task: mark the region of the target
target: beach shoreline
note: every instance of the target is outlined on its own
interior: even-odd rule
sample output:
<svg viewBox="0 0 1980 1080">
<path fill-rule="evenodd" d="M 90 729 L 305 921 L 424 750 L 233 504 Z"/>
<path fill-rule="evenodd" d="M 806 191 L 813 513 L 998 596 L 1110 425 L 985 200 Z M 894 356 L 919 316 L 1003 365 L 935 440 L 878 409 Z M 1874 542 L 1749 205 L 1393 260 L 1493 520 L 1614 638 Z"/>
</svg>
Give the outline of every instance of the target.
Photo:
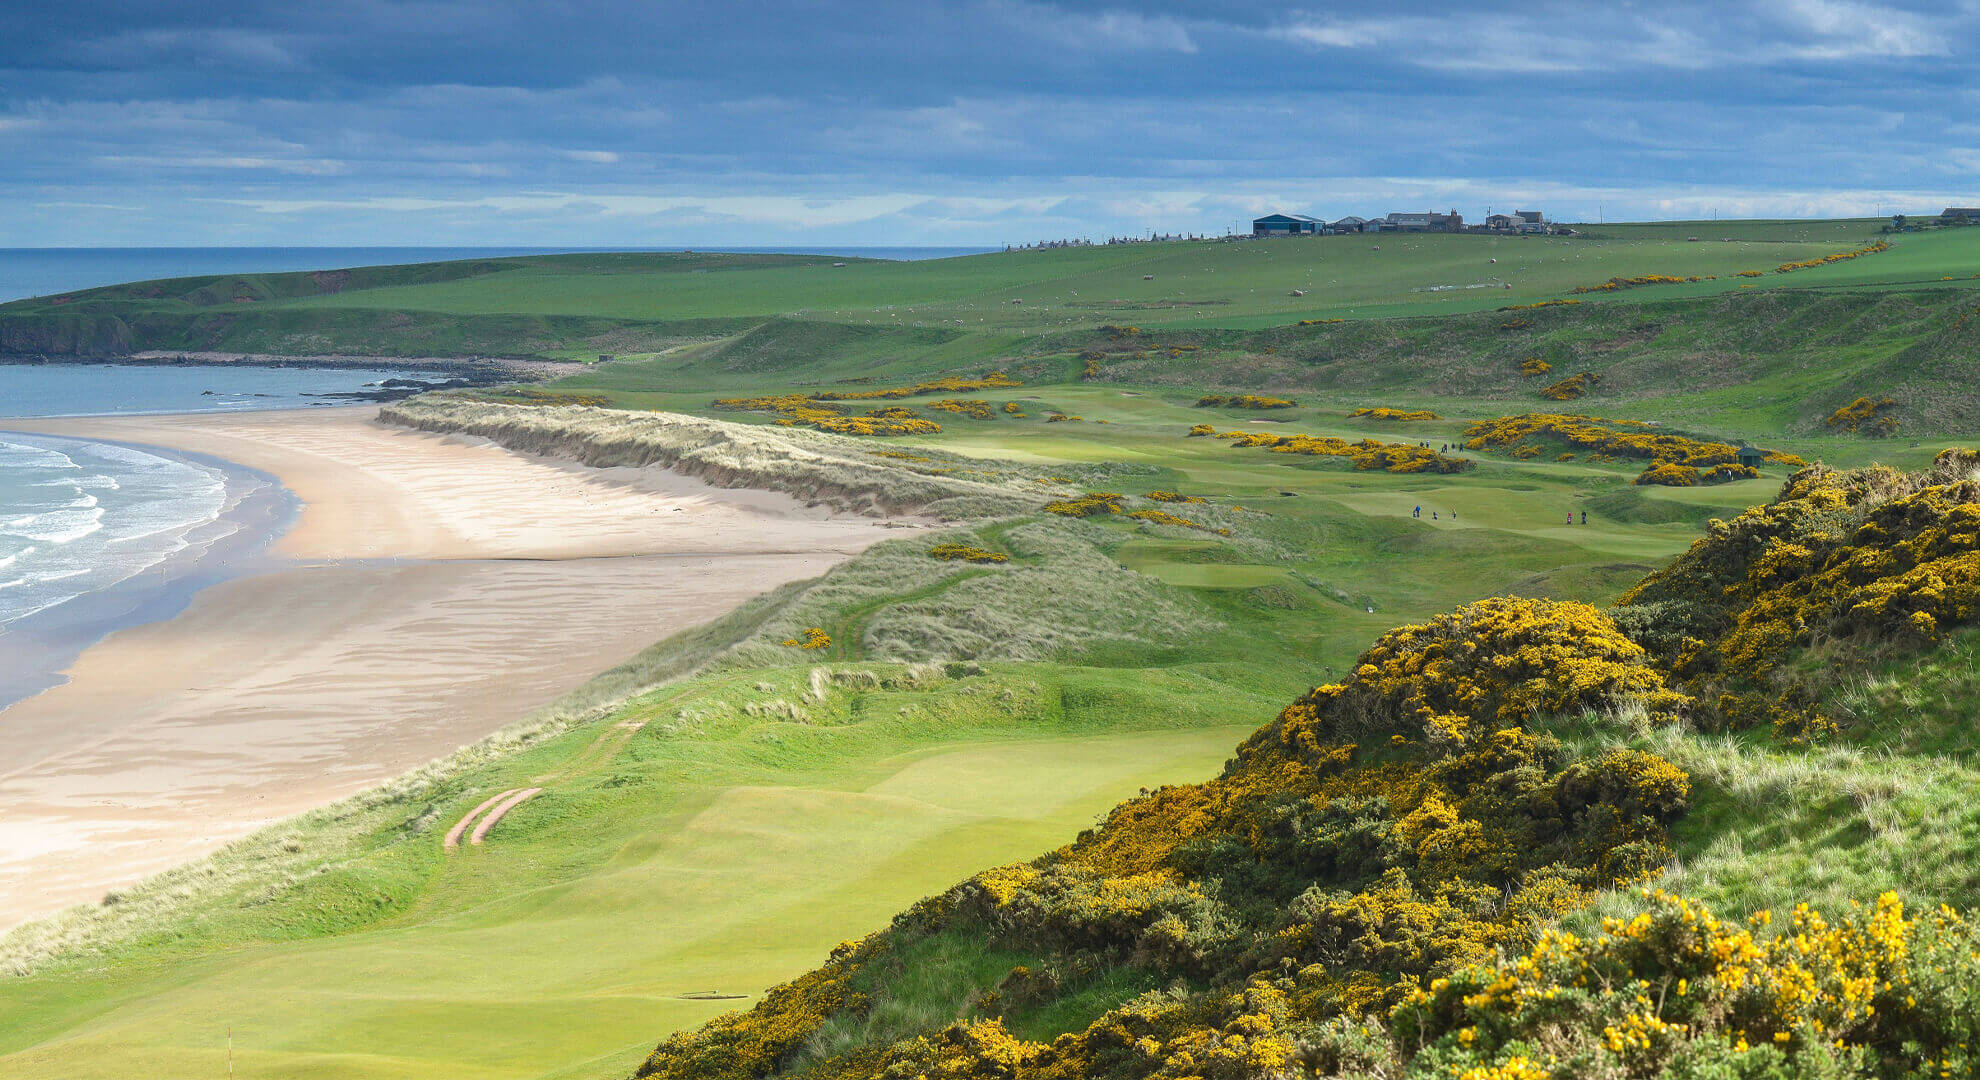
<svg viewBox="0 0 1980 1080">
<path fill-rule="evenodd" d="M 169 619 L 185 609 L 199 590 L 268 566 L 261 561 L 268 547 L 292 525 L 301 507 L 297 500 L 274 476 L 208 454 L 60 435 L 5 430 L 8 421 L 0 418 L 0 439 L 59 447 L 98 441 L 192 464 L 216 471 L 226 483 L 226 502 L 211 520 L 186 530 L 179 539 L 185 545 L 139 573 L 105 588 L 85 593 L 0 626 L 0 640 L 7 647 L 8 661 L 0 670 L 0 709 L 66 681 L 62 672 L 86 649 L 120 629 Z"/>
<path fill-rule="evenodd" d="M 771 492 L 720 489 L 661 469 L 595 469 L 527 457 L 484 442 L 384 426 L 364 408 L 0 421 L 7 429 L 208 456 L 277 478 L 298 504 L 291 524 L 250 558 L 244 550 L 205 564 L 205 580 L 170 617 L 122 625 L 80 651 L 61 683 L 0 710 L 10 749 L 0 761 L 0 930 L 84 901 L 215 849 L 270 822 L 335 801 L 498 731 L 664 637 L 716 617 L 771 587 L 815 576 L 905 524 L 832 513 Z"/>
</svg>

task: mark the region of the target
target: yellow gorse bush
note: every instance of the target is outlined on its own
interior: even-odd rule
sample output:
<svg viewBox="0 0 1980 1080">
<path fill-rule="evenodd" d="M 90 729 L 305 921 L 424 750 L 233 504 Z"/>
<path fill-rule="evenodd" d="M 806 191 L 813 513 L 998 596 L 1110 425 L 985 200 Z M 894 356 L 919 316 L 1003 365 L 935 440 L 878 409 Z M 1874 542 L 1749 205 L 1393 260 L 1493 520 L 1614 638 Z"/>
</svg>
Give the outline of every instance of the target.
<svg viewBox="0 0 1980 1080">
<path fill-rule="evenodd" d="M 1614 277 L 1595 285 L 1578 287 L 1570 291 L 1579 294 L 1620 291 L 1626 289 L 1655 285 L 1672 285 L 1703 280 L 1697 276 L 1677 276 L 1658 274 L 1647 274 L 1628 277 Z"/>
<path fill-rule="evenodd" d="M 1221 407 L 1260 410 L 1267 410 L 1297 407 L 1297 402 L 1290 399 L 1248 394 L 1240 395 L 1208 395 L 1200 397 L 1196 403 L 1197 407 Z"/>
<path fill-rule="evenodd" d="M 1046 512 L 1073 517 L 1088 517 L 1120 514 L 1124 512 L 1122 501 L 1125 497 L 1122 493 L 1100 492 L 1087 492 L 1079 498 L 1048 503 L 1043 508 Z"/>
<path fill-rule="evenodd" d="M 1882 437 L 1893 435 L 1899 429 L 1899 421 L 1887 413 L 1897 405 L 1894 399 L 1887 397 L 1876 399 L 1860 396 L 1848 404 L 1837 409 L 1826 418 L 1825 423 L 1830 428 L 1849 433 L 1864 433 Z"/>
<path fill-rule="evenodd" d="M 1541 390 L 1541 396 L 1555 401 L 1566 401 L 1581 398 L 1599 380 L 1599 376 L 1591 372 L 1583 371 L 1546 387 Z"/>
<path fill-rule="evenodd" d="M 592 394 L 551 392 L 531 387 L 506 387 L 490 392 L 490 396 L 509 404 L 555 407 L 556 406 L 611 407 L 612 400 L 604 395 Z"/>
<path fill-rule="evenodd" d="M 835 402 L 903 398 L 925 393 L 966 391 L 1021 386 L 1022 382 L 999 371 L 977 378 L 950 376 L 909 386 L 865 391 L 826 391 L 808 395 L 790 394 L 757 397 L 715 399 L 713 407 L 725 410 L 767 412 L 780 416 L 779 425 L 804 425 L 839 434 L 869 436 L 932 434 L 941 432 L 940 425 L 903 406 L 889 406 L 856 415 Z M 933 402 L 930 406 L 983 419 L 990 419 L 988 403 L 952 400 Z"/>
<path fill-rule="evenodd" d="M 1552 370 L 1553 366 L 1550 362 L 1538 357 L 1530 357 L 1521 362 L 1520 370 L 1522 377 L 1536 377 Z"/>
<path fill-rule="evenodd" d="M 1008 561 L 1008 555 L 965 544 L 950 542 L 936 545 L 929 550 L 930 557 L 945 561 L 964 561 L 980 563 L 1002 563 Z"/>
<path fill-rule="evenodd" d="M 812 627 L 803 632 L 801 637 L 783 640 L 781 644 L 806 650 L 817 650 L 828 648 L 831 644 L 832 640 L 828 633 L 819 627 Z"/>
<path fill-rule="evenodd" d="M 1190 437 L 1211 437 L 1231 440 L 1233 447 L 1265 448 L 1277 453 L 1350 458 L 1358 470 L 1380 470 L 1398 474 L 1421 473 L 1457 473 L 1476 467 L 1470 459 L 1453 457 L 1416 444 L 1382 443 L 1370 438 L 1351 443 L 1338 437 L 1237 431 L 1219 433 L 1210 425 L 1195 425 L 1187 432 Z"/>
<path fill-rule="evenodd" d="M 1826 642 L 1908 647 L 1928 645 L 1949 629 L 1980 618 L 1980 483 L 1974 477 L 1980 454 L 1951 449 L 1939 455 L 1932 470 L 1911 476 L 1880 468 L 1841 472 L 1820 466 L 1805 468 L 1792 477 L 1774 502 L 1708 526 L 1707 535 L 1665 569 L 1647 577 L 1618 601 L 1616 617 L 1637 630 L 1638 636 L 1719 721 L 1738 728 L 1771 722 L 1785 736 L 1798 741 L 1832 728 L 1792 681 L 1777 678 L 1778 668 L 1795 650 Z"/>
<path fill-rule="evenodd" d="M 1197 496 L 1190 496 L 1168 490 L 1154 490 L 1146 493 L 1146 498 L 1161 502 L 1184 504 L 1201 504 L 1207 501 Z"/>
<path fill-rule="evenodd" d="M 1690 487 L 1700 484 L 1700 470 L 1692 466 L 1668 462 L 1657 462 L 1648 467 L 1631 482 L 1635 485 L 1648 486 Z"/>
<path fill-rule="evenodd" d="M 1351 418 L 1365 418 L 1386 421 L 1427 421 L 1443 419 L 1440 415 L 1428 410 L 1402 410 L 1386 407 L 1358 408 L 1347 414 Z"/>
<path fill-rule="evenodd" d="M 1569 298 L 1563 299 L 1553 299 L 1524 304 L 1504 305 L 1495 310 L 1502 312 L 1509 311 L 1534 310 L 1552 307 L 1574 305 L 1582 303 L 1581 300 Z"/>
<path fill-rule="evenodd" d="M 1643 893 L 1649 909 L 1631 919 L 1607 918 L 1595 938 L 1549 930 L 1524 954 L 1438 980 L 1411 995 L 1390 1018 L 1398 1044 L 1459 1046 L 1492 1067 L 1531 1053 L 1535 1036 L 1551 1032 L 1543 1075 L 1665 1076 L 1678 1063 L 1742 1062 L 1755 1071 L 1685 1072 L 1680 1075 L 1972 1076 L 1980 1035 L 1969 987 L 1980 970 L 1980 936 L 1966 918 L 1943 907 L 1914 918 L 1896 893 L 1887 893 L 1833 921 L 1804 904 L 1780 917 L 1764 909 L 1739 922 L 1724 921 L 1696 902 L 1657 891 Z M 1880 1064 L 1921 1066 L 1920 1071 L 1886 1071 Z"/>
<path fill-rule="evenodd" d="M 988 389 L 1014 388 L 1023 385 L 1022 381 L 1011 377 L 1001 371 L 994 371 L 977 378 L 949 376 L 908 386 L 866 391 L 819 392 L 808 396 L 815 401 L 895 399 L 937 392 L 967 392 Z"/>
<path fill-rule="evenodd" d="M 1789 262 L 1778 265 L 1775 269 L 1775 273 L 1789 273 L 1797 270 L 1817 267 L 1854 259 L 1889 250 L 1892 246 L 1889 242 L 1881 240 L 1862 248 L 1812 259 Z"/>
<path fill-rule="evenodd" d="M 1157 509 L 1146 509 L 1126 514 L 1129 518 L 1154 524 L 1205 531 L 1227 536 L 1232 535 L 1232 531 L 1227 528 L 1209 525 L 1176 515 Z"/>
<path fill-rule="evenodd" d="M 796 394 L 764 397 L 718 399 L 712 403 L 718 409 L 774 413 L 782 418 L 776 422 L 785 426 L 804 425 L 840 434 L 855 435 L 895 435 L 940 433 L 940 424 L 920 418 L 913 410 L 900 406 L 890 406 L 870 411 L 863 415 L 850 415 L 846 406 Z"/>
<path fill-rule="evenodd" d="M 980 420 L 993 420 L 996 415 L 990 403 L 986 401 L 974 399 L 942 399 L 926 403 L 926 407 L 937 410 L 949 412 Z"/>
<path fill-rule="evenodd" d="M 1557 442 L 1596 454 L 1697 467 L 1736 463 L 1739 451 L 1733 444 L 1705 442 L 1683 436 L 1653 433 L 1641 422 L 1565 414 L 1535 413 L 1480 421 L 1465 428 L 1467 450 L 1500 449 L 1515 450 L 1523 445 L 1538 447 L 1543 443 Z M 1767 460 L 1799 466 L 1807 463 L 1791 455 L 1770 451 Z"/>
</svg>

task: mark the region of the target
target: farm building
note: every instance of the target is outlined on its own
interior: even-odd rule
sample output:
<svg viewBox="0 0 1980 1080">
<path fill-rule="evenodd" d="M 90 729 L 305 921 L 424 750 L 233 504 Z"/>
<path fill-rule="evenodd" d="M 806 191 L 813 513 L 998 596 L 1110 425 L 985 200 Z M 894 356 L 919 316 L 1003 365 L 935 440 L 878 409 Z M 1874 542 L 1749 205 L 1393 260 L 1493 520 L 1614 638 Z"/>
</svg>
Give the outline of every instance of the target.
<svg viewBox="0 0 1980 1080">
<path fill-rule="evenodd" d="M 1319 219 L 1302 215 L 1278 214 L 1274 213 L 1253 220 L 1253 236 L 1258 237 L 1297 235 L 1319 235 L 1326 224 Z"/>
<path fill-rule="evenodd" d="M 1942 223 L 1951 224 L 1980 224 L 1980 207 L 1948 207 L 1942 212 L 1941 219 Z"/>
<path fill-rule="evenodd" d="M 1433 212 L 1392 212 L 1387 217 L 1387 227 L 1395 231 L 1408 232 L 1463 232 L 1463 219 L 1454 209 L 1449 214 Z"/>
<path fill-rule="evenodd" d="M 1328 227 L 1329 231 L 1337 235 L 1366 232 L 1370 223 L 1367 220 L 1357 216 L 1350 215 L 1330 223 Z"/>
</svg>

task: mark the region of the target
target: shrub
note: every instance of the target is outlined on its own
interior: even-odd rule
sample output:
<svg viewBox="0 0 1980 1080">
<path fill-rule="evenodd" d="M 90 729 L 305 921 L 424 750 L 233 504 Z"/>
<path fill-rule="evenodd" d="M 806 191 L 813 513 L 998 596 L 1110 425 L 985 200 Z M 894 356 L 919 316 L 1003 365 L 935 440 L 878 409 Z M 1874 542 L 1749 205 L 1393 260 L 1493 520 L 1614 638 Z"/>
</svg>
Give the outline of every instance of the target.
<svg viewBox="0 0 1980 1080">
<path fill-rule="evenodd" d="M 941 425 L 921 418 L 911 409 L 900 406 L 887 406 L 859 415 L 849 415 L 846 407 L 821 399 L 792 394 L 765 397 L 716 399 L 713 407 L 726 410 L 767 412 L 782 416 L 778 423 L 785 426 L 803 425 L 838 434 L 861 436 L 940 433 Z"/>
<path fill-rule="evenodd" d="M 1553 366 L 1549 361 L 1536 357 L 1531 357 L 1521 362 L 1520 371 L 1523 377 L 1535 377 L 1551 371 Z"/>
<path fill-rule="evenodd" d="M 1665 569 L 1648 577 L 1618 601 L 1618 617 L 1637 623 L 1636 611 L 1656 614 L 1642 637 L 1720 722 L 1737 727 L 1754 726 L 1811 709 L 1794 679 L 1777 677 L 1786 658 L 1818 641 L 1854 641 L 1859 647 L 1835 657 L 1824 671 L 1848 665 L 1850 655 L 1930 644 L 1947 630 L 1980 617 L 1980 483 L 1972 475 L 1976 454 L 1946 450 L 1926 473 L 1908 476 L 1881 467 L 1842 473 L 1816 465 L 1794 474 L 1775 501 L 1710 525 L 1707 535 Z M 1825 727 L 1811 714 L 1782 729 L 1792 737 Z"/>
<path fill-rule="evenodd" d="M 802 637 L 783 640 L 782 645 L 809 650 L 819 650 L 830 647 L 832 641 L 831 637 L 820 627 L 812 627 L 804 631 Z"/>
<path fill-rule="evenodd" d="M 1227 536 L 1233 532 L 1227 528 L 1209 525 L 1186 518 L 1180 517 L 1158 509 L 1148 509 L 1128 513 L 1128 517 L 1150 523 L 1205 531 Z"/>
<path fill-rule="evenodd" d="M 1125 496 L 1119 493 L 1099 492 L 1088 492 L 1077 499 L 1056 501 L 1043 506 L 1044 511 L 1070 517 L 1089 517 L 1124 513 L 1121 503 Z"/>
<path fill-rule="evenodd" d="M 815 401 L 894 399 L 938 392 L 962 392 L 1023 386 L 1023 382 L 1000 371 L 994 371 L 978 378 L 948 376 L 908 386 L 868 391 L 838 392 L 821 392 L 808 396 Z"/>
<path fill-rule="evenodd" d="M 1789 273 L 1800 269 L 1811 268 L 1854 259 L 1864 256 L 1889 250 L 1891 246 L 1887 241 L 1881 240 L 1865 247 L 1846 252 L 1837 253 L 1818 258 L 1784 263 L 1775 268 L 1776 273 Z"/>
<path fill-rule="evenodd" d="M 1695 467 L 1667 462 L 1657 462 L 1648 467 L 1631 482 L 1640 486 L 1658 486 L 1687 487 L 1696 486 L 1700 480 L 1700 471 Z"/>
<path fill-rule="evenodd" d="M 1197 407 L 1221 407 L 1260 410 L 1267 410 L 1297 407 L 1297 401 L 1276 397 L 1245 394 L 1232 396 L 1220 395 L 1205 395 L 1196 402 Z"/>
<path fill-rule="evenodd" d="M 602 395 L 551 392 L 532 387 L 506 387 L 486 392 L 504 403 L 552 407 L 559 406 L 572 406 L 608 408 L 612 405 L 611 399 Z"/>
<path fill-rule="evenodd" d="M 1207 501 L 1200 497 L 1184 495 L 1175 491 L 1163 490 L 1155 490 L 1147 493 L 1145 497 L 1155 501 L 1173 503 L 1191 503 L 1200 504 Z"/>
<path fill-rule="evenodd" d="M 1008 560 L 1008 555 L 968 545 L 953 542 L 935 545 L 929 552 L 930 556 L 943 561 L 965 561 L 979 563 L 1002 563 Z"/>
<path fill-rule="evenodd" d="M 927 403 L 928 408 L 949 412 L 980 420 L 993 420 L 995 415 L 989 402 L 975 399 L 942 399 Z"/>
<path fill-rule="evenodd" d="M 1714 484 L 1746 479 L 1757 479 L 1760 475 L 1759 471 L 1752 467 L 1734 463 L 1716 465 L 1702 473 L 1698 481 L 1703 484 Z"/>
<path fill-rule="evenodd" d="M 1613 277 L 1596 285 L 1578 287 L 1570 291 L 1577 294 L 1611 292 L 1652 285 L 1664 285 L 1685 283 L 1688 278 L 1659 274 L 1648 274 L 1629 277 Z"/>
<path fill-rule="evenodd" d="M 1900 424 L 1895 417 L 1888 415 L 1888 410 L 1895 408 L 1897 404 L 1894 399 L 1887 397 L 1875 399 L 1861 396 L 1833 412 L 1825 422 L 1830 428 L 1849 433 L 1862 433 L 1880 437 L 1887 437 L 1895 434 Z"/>
<path fill-rule="evenodd" d="M 1540 395 L 1551 400 L 1564 401 L 1577 399 L 1585 395 L 1595 382 L 1599 381 L 1599 376 L 1587 371 L 1583 371 L 1553 384 L 1543 389 Z"/>
<path fill-rule="evenodd" d="M 1697 467 L 1737 462 L 1738 447 L 1725 443 L 1705 442 L 1678 435 L 1652 433 L 1644 423 L 1565 414 L 1534 413 L 1475 422 L 1465 429 L 1467 449 L 1503 448 L 1511 451 L 1545 442 L 1558 442 L 1605 457 L 1631 458 Z M 1792 455 L 1768 454 L 1768 460 L 1786 460 Z"/>
<path fill-rule="evenodd" d="M 1451 457 L 1429 448 L 1412 444 L 1384 444 L 1368 438 L 1354 444 L 1332 436 L 1282 435 L 1273 433 L 1237 431 L 1218 433 L 1208 425 L 1197 425 L 1188 432 L 1188 436 L 1208 436 L 1232 440 L 1234 447 L 1267 448 L 1273 452 L 1314 456 L 1333 456 L 1350 458 L 1357 470 L 1381 470 L 1399 474 L 1418 473 L 1457 473 L 1476 467 L 1470 459 Z"/>
<path fill-rule="evenodd" d="M 1741 922 L 1723 922 L 1703 905 L 1658 891 L 1643 893 L 1650 910 L 1631 919 L 1605 918 L 1599 938 L 1549 930 L 1526 954 L 1469 970 L 1411 995 L 1391 1016 L 1397 1057 L 1413 1057 L 1433 1046 L 1447 1049 L 1437 1060 L 1465 1076 L 1559 1076 L 1571 1061 L 1573 1074 L 1657 1077 L 1922 1076 L 1969 1075 L 1980 1062 L 1980 1037 L 1971 988 L 1980 966 L 1980 935 L 1967 919 L 1943 907 L 1922 917 L 1911 916 L 1896 893 L 1885 893 L 1869 906 L 1854 906 L 1835 922 L 1805 905 L 1778 918 L 1763 909 Z M 1541 1045 L 1548 1049 L 1528 1073 L 1503 1071 Z"/>
<path fill-rule="evenodd" d="M 1443 418 L 1432 411 L 1424 410 L 1407 411 L 1384 407 L 1358 408 L 1347 414 L 1351 418 L 1366 418 L 1375 420 L 1405 422 L 1438 420 Z"/>
</svg>

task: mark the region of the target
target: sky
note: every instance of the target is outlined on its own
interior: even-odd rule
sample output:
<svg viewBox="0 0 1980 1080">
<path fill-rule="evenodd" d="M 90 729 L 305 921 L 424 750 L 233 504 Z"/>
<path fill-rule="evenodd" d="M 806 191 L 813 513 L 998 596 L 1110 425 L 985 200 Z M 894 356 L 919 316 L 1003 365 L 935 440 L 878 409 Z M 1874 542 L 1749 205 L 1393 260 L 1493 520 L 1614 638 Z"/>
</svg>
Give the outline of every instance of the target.
<svg viewBox="0 0 1980 1080">
<path fill-rule="evenodd" d="M 0 247 L 192 245 L 982 245 L 1158 232 L 1215 233 L 1274 209 L 1332 217 L 1416 210 L 1542 209 L 1558 220 L 1847 216 L 1980 203 L 1980 0 L 1906 4 L 1831 0 L 1538 4 L 1053 3 L 1040 0 L 732 0 L 696 3 L 397 0 L 0 3 Z"/>
</svg>

